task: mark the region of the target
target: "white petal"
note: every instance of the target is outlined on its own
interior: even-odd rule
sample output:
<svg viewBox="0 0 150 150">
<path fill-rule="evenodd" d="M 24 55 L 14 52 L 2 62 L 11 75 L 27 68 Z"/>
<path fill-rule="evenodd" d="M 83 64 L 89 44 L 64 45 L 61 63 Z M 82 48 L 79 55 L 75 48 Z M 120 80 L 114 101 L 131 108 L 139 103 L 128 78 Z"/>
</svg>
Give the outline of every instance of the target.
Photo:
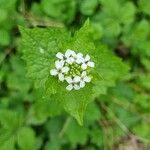
<svg viewBox="0 0 150 150">
<path fill-rule="evenodd" d="M 55 62 L 55 66 L 57 69 L 61 69 L 63 67 L 64 63 L 64 61 L 60 61 L 58 60 L 56 61 Z"/>
<path fill-rule="evenodd" d="M 61 73 L 59 73 L 58 76 L 60 81 L 64 81 L 64 79 L 65 79 L 63 74 Z"/>
<path fill-rule="evenodd" d="M 54 76 L 55 76 L 59 73 L 58 72 L 56 69 L 52 69 L 51 71 L 50 69 L 50 74 Z"/>
<path fill-rule="evenodd" d="M 75 76 L 73 80 L 75 83 L 79 82 L 81 79 L 81 77 L 77 76 Z"/>
<path fill-rule="evenodd" d="M 83 59 L 81 58 L 77 58 L 76 63 L 80 64 L 81 63 L 83 62 Z"/>
<path fill-rule="evenodd" d="M 81 67 L 84 71 L 87 67 L 87 66 L 84 62 L 81 66 Z"/>
<path fill-rule="evenodd" d="M 73 57 L 68 57 L 70 58 L 67 58 L 66 62 L 69 64 L 72 64 L 74 61 Z"/>
<path fill-rule="evenodd" d="M 67 77 L 65 78 L 66 80 L 69 84 L 73 82 L 73 81 L 71 77 Z"/>
<path fill-rule="evenodd" d="M 87 74 L 86 70 L 85 72 L 84 70 L 81 75 L 83 77 L 85 77 Z"/>
<path fill-rule="evenodd" d="M 90 60 L 90 56 L 87 54 L 85 57 L 85 61 L 89 61 Z"/>
<path fill-rule="evenodd" d="M 69 67 L 65 66 L 66 67 L 63 67 L 61 71 L 63 72 L 61 73 L 65 73 L 69 71 Z"/>
<path fill-rule="evenodd" d="M 81 88 L 85 87 L 85 82 L 83 81 L 80 82 L 80 86 Z"/>
<path fill-rule="evenodd" d="M 91 77 L 87 76 L 85 76 L 84 79 L 85 82 L 90 82 L 91 81 Z"/>
<path fill-rule="evenodd" d="M 69 91 L 71 91 L 73 89 L 73 85 L 71 84 L 70 84 L 65 88 Z"/>
<path fill-rule="evenodd" d="M 95 63 L 90 61 L 89 63 L 88 61 L 87 65 L 90 67 L 94 67 L 95 65 Z"/>
<path fill-rule="evenodd" d="M 73 51 L 72 55 L 73 57 L 77 57 L 77 54 Z"/>
<path fill-rule="evenodd" d="M 62 59 L 63 59 L 64 55 L 62 53 L 58 52 L 56 55 L 57 58 Z"/>
<path fill-rule="evenodd" d="M 77 58 L 82 58 L 83 56 L 83 54 L 82 53 L 78 53 L 77 56 Z"/>
<path fill-rule="evenodd" d="M 76 84 L 75 83 L 74 88 L 75 90 L 79 90 L 80 88 L 80 86 Z"/>
<path fill-rule="evenodd" d="M 65 54 L 65 55 L 67 58 L 76 53 L 72 50 L 68 49 Z"/>
</svg>

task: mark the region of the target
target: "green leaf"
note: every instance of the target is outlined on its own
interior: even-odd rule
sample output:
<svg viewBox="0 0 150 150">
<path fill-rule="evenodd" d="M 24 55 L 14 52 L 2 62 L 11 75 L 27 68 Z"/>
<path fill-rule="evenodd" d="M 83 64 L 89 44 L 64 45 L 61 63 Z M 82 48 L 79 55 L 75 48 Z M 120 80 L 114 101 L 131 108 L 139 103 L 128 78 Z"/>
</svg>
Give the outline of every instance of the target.
<svg viewBox="0 0 150 150">
<path fill-rule="evenodd" d="M 130 24 L 134 21 L 134 17 L 135 15 L 136 9 L 133 3 L 131 2 L 126 2 L 118 0 L 100 0 L 100 1 L 102 5 L 102 11 L 100 11 L 93 17 L 96 22 L 98 22 L 102 25 L 103 29 L 104 37 L 102 38 L 105 38 L 106 36 L 107 41 L 108 39 L 107 38 L 113 37 L 113 38 L 114 39 L 109 39 L 112 40 L 110 41 L 115 40 L 114 37 L 117 37 L 121 32 L 122 30 L 122 24 L 125 25 Z"/>
<path fill-rule="evenodd" d="M 8 1 L 4 0 L 0 0 L 0 15 L 1 13 L 0 18 L 0 23 L 1 29 L 5 30 L 9 30 L 7 31 L 8 33 L 13 26 L 15 22 L 14 19 L 16 19 L 15 16 L 16 18 L 16 13 L 17 15 L 15 8 L 16 10 L 16 1 L 18 0 L 6 0 Z M 5 36 L 4 39 L 6 43 L 6 38 Z M 8 43 L 8 39 L 7 37 L 7 41 Z M 6 34 L 4 35 L 6 36 Z M 8 35 L 7 36 L 8 38 Z M 10 37 L 9 38 L 10 40 Z"/>
<path fill-rule="evenodd" d="M 129 2 L 125 3 L 121 10 L 121 13 L 119 14 L 120 16 L 120 21 L 125 24 L 132 23 L 134 20 L 135 11 L 136 11 L 134 4 L 132 2 Z"/>
<path fill-rule="evenodd" d="M 0 10 L 1 17 L 0 15 L 0 22 L 5 21 L 7 19 L 8 15 L 6 10 L 2 8 Z"/>
<path fill-rule="evenodd" d="M 60 142 L 56 139 L 51 141 L 46 142 L 44 150 L 56 150 L 61 149 L 61 145 Z"/>
<path fill-rule="evenodd" d="M 138 25 L 137 23 L 137 27 L 136 25 L 134 32 L 133 30 L 134 33 L 132 34 L 134 35 L 136 39 L 141 40 L 142 40 L 146 39 L 148 35 L 150 30 L 149 29 L 149 25 L 150 25 L 148 21 L 144 19 L 140 21 Z"/>
<path fill-rule="evenodd" d="M 140 93 L 139 95 L 138 93 L 134 99 L 134 102 L 136 105 L 139 111 L 143 114 L 149 114 L 150 112 L 150 99 L 149 95 L 147 95 L 144 93 Z"/>
<path fill-rule="evenodd" d="M 97 127 L 93 128 L 93 129 L 91 133 L 91 141 L 92 143 L 98 145 L 96 146 L 102 147 L 103 145 L 103 133 L 101 129 Z"/>
<path fill-rule="evenodd" d="M 11 66 L 12 70 L 11 71 L 9 74 L 8 78 L 7 79 L 7 84 L 8 88 L 15 90 L 17 90 L 23 93 L 27 93 L 30 88 L 31 84 L 30 80 L 26 77 L 25 65 L 23 61 L 21 59 L 20 61 L 20 56 L 14 55 L 10 58 Z"/>
<path fill-rule="evenodd" d="M 142 138 L 144 139 L 142 140 L 149 143 L 150 141 L 149 142 L 150 136 L 149 132 L 150 133 L 149 123 L 147 122 L 142 121 L 141 123 L 136 125 L 133 129 L 134 134 L 141 137 Z"/>
<path fill-rule="evenodd" d="M 36 149 L 35 134 L 33 130 L 31 130 L 33 129 L 28 127 L 25 127 L 21 128 L 18 134 L 18 145 L 21 150 L 33 150 L 34 149 L 35 150 Z"/>
<path fill-rule="evenodd" d="M 7 46 L 10 42 L 10 38 L 9 31 L 8 31 L 4 29 L 0 29 L 0 36 L 1 34 L 0 39 L 0 45 L 5 46 Z"/>
<path fill-rule="evenodd" d="M 92 102 L 92 96 L 91 89 L 90 87 L 92 86 L 88 86 L 78 91 L 72 91 L 70 92 L 65 89 L 64 90 L 63 92 L 60 92 L 56 94 L 53 96 L 53 100 L 56 100 L 63 104 L 65 110 L 74 117 L 75 117 L 79 124 L 82 125 L 83 123 L 83 118 L 84 112 L 86 108 L 88 103 L 90 103 L 91 100 Z M 63 98 L 62 96 L 63 94 Z"/>
<path fill-rule="evenodd" d="M 150 1 L 146 0 L 139 0 L 138 3 L 141 10 L 145 13 L 149 15 L 150 15 L 150 9 L 149 11 L 150 5 Z"/>
<path fill-rule="evenodd" d="M 80 125 L 84 124 L 83 123 L 83 118 L 84 112 L 87 106 L 87 104 L 94 100 L 94 96 L 98 96 L 104 92 L 110 86 L 114 85 L 115 81 L 125 76 L 129 68 L 121 62 L 120 59 L 116 58 L 113 54 L 109 52 L 105 46 L 99 46 L 95 45 L 91 37 L 93 32 L 89 20 L 87 20 L 83 26 L 79 31 L 75 32 L 74 36 L 72 37 L 63 29 L 59 28 L 55 28 L 39 29 L 41 28 L 28 29 L 21 27 L 20 29 L 23 37 L 22 41 L 23 57 L 27 64 L 28 75 L 35 81 L 37 87 L 42 88 L 46 91 L 44 97 L 49 97 L 50 100 L 58 101 L 58 103 L 61 103 L 66 111 L 76 118 Z M 50 76 L 49 72 L 54 66 L 55 56 L 57 52 L 62 52 L 64 53 L 67 49 L 71 49 L 84 54 L 84 55 L 89 54 L 91 58 L 95 63 L 95 67 L 92 72 L 93 76 L 93 81 L 84 88 L 77 91 L 70 91 L 72 92 L 66 90 L 66 83 L 62 82 L 58 82 L 57 78 Z"/>
<path fill-rule="evenodd" d="M 103 33 L 103 29 L 101 25 L 99 24 L 101 23 L 96 22 L 92 22 L 93 32 L 93 38 L 94 40 L 98 40 L 102 37 Z"/>
<path fill-rule="evenodd" d="M 8 10 L 11 9 L 9 10 L 13 9 L 12 10 L 16 7 L 15 6 L 17 0 L 7 0 L 7 3 L 6 0 L 1 0 L 0 2 L 0 6 Z"/>
<path fill-rule="evenodd" d="M 76 7 L 76 1 L 74 0 L 44 0 L 41 2 L 41 6 L 43 10 L 47 15 L 56 19 L 58 19 L 66 22 L 69 23 L 74 19 Z"/>
<path fill-rule="evenodd" d="M 145 19 L 141 20 L 138 24 L 136 23 L 135 23 L 132 28 L 128 28 L 128 30 L 124 34 L 123 38 L 122 38 L 126 45 L 130 45 L 128 46 L 132 45 L 132 47 L 136 47 L 136 48 L 142 45 L 140 44 L 146 41 L 145 40 L 147 39 L 150 29 L 149 31 L 149 22 Z"/>
<path fill-rule="evenodd" d="M 141 42 L 139 42 L 138 47 L 139 50 L 141 54 L 141 59 L 144 58 L 145 55 L 145 59 L 146 58 L 150 57 L 150 53 L 149 49 L 150 45 L 150 41 L 148 39 L 147 37 L 147 39 Z"/>
<path fill-rule="evenodd" d="M 138 82 L 139 82 L 142 87 L 148 90 L 149 88 L 150 90 L 150 74 L 148 73 L 149 74 L 140 75 L 139 78 Z M 150 63 L 150 62 L 149 61 L 149 63 Z"/>
<path fill-rule="evenodd" d="M 83 15 L 92 15 L 95 11 L 98 4 L 98 0 L 93 0 L 91 1 L 87 0 L 83 0 L 80 6 L 80 10 Z"/>
<path fill-rule="evenodd" d="M 31 106 L 29 111 L 28 112 L 27 123 L 30 124 L 35 125 L 39 125 L 45 122 L 48 118 L 49 117 L 54 117 L 60 115 L 64 110 L 62 105 L 59 101 L 50 99 L 49 97 L 43 97 L 42 94 L 43 94 L 41 88 L 40 90 L 38 89 L 39 90 L 34 90 L 33 95 L 35 101 L 33 105 Z"/>
<path fill-rule="evenodd" d="M 98 121 L 101 117 L 101 114 L 99 109 L 97 105 L 95 104 L 97 103 L 90 103 L 92 104 L 88 105 L 85 113 L 85 122 L 87 123 L 91 123 L 92 125 L 94 121 Z"/>
<path fill-rule="evenodd" d="M 109 52 L 107 48 L 103 46 L 99 46 L 98 50 L 99 50 L 100 53 L 96 55 L 97 57 L 98 63 L 97 70 L 96 70 L 99 74 L 101 76 L 101 80 L 97 81 L 93 89 L 95 96 L 97 96 L 101 94 L 106 94 L 108 86 L 109 87 L 111 87 L 115 85 L 115 81 L 118 79 L 122 79 L 121 78 L 126 76 L 128 71 L 128 67 L 124 64 L 122 63 L 120 59 L 116 57 L 112 54 Z"/>
<path fill-rule="evenodd" d="M 19 129 L 23 124 L 23 120 L 22 116 L 18 113 L 13 111 L 5 110 L 0 110 L 0 128 L 1 126 L 0 131 L 0 150 L 2 146 L 4 149 L 5 150 L 6 148 L 10 148 L 12 150 L 14 149 L 14 140 L 16 140 Z M 9 145 L 7 144 L 10 143 Z"/>
<path fill-rule="evenodd" d="M 56 150 L 61 149 L 61 145 L 65 140 L 66 142 L 66 140 L 63 135 L 64 133 L 64 120 L 63 116 L 59 116 L 61 117 L 56 117 L 50 120 L 46 123 L 46 128 L 48 132 L 49 137 L 49 141 L 47 142 L 45 146 L 45 150 L 51 150 L 49 149 Z M 62 135 L 62 139 L 61 137 Z"/>
<path fill-rule="evenodd" d="M 141 57 L 141 62 L 144 66 L 146 70 L 150 71 L 150 61 L 148 57 Z"/>
<path fill-rule="evenodd" d="M 88 128 L 82 127 L 77 124 L 74 120 L 71 120 L 71 121 L 68 126 L 65 132 L 65 134 L 72 145 L 73 147 L 77 144 L 82 144 L 82 145 L 86 143 L 87 138 L 88 134 Z M 79 132 L 74 132 L 77 131 Z M 80 132 L 80 136 L 79 134 Z"/>
<path fill-rule="evenodd" d="M 120 8 L 120 4 L 118 0 L 100 0 L 100 1 L 102 4 L 103 5 L 103 9 L 104 13 L 106 13 L 108 15 L 115 16 L 113 17 L 118 16 L 118 13 Z"/>
<path fill-rule="evenodd" d="M 20 26 L 20 30 L 23 38 L 22 39 L 22 45 L 23 57 L 27 64 L 28 68 L 27 67 L 28 75 L 28 76 L 35 80 L 35 87 L 39 87 L 44 86 L 45 83 L 49 76 L 49 74 L 50 68 L 54 59 L 56 52 L 59 51 L 58 45 L 61 47 L 60 43 L 61 44 L 63 44 L 63 41 L 68 39 L 67 35 L 68 36 L 65 30 L 61 28 L 49 28 L 45 29 L 39 28 L 29 29 L 21 27 Z"/>
<path fill-rule="evenodd" d="M 11 137 L 13 138 L 11 138 L 5 142 L 1 145 L 0 144 L 0 149 L 3 150 L 15 150 L 15 138 Z"/>
<path fill-rule="evenodd" d="M 105 13 L 100 13 L 98 17 L 98 19 L 103 28 L 104 38 L 105 36 L 108 37 L 114 37 L 118 36 L 121 31 L 121 28 L 119 23 L 119 19 L 116 20 L 116 19 L 112 17 Z"/>
</svg>

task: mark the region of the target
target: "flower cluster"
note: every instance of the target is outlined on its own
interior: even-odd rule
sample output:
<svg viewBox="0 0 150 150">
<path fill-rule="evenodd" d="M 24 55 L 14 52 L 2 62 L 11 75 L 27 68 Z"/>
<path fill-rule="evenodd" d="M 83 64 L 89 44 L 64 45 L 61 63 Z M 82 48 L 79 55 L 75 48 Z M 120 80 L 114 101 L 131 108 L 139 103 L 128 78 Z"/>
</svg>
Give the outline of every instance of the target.
<svg viewBox="0 0 150 150">
<path fill-rule="evenodd" d="M 63 54 L 59 52 L 56 55 L 57 59 L 55 62 L 55 68 L 49 71 L 52 76 L 58 76 L 58 79 L 61 81 L 66 81 L 68 84 L 69 85 L 65 88 L 70 91 L 74 89 L 77 90 L 78 90 L 81 88 L 85 87 L 85 84 L 91 81 L 92 77 L 91 79 L 90 72 L 90 68 L 92 68 L 95 66 L 94 61 L 93 63 L 90 59 L 90 57 L 88 54 L 84 57 L 82 53 L 76 53 L 72 50 L 68 49 L 69 50 L 66 50 L 65 54 Z"/>
</svg>

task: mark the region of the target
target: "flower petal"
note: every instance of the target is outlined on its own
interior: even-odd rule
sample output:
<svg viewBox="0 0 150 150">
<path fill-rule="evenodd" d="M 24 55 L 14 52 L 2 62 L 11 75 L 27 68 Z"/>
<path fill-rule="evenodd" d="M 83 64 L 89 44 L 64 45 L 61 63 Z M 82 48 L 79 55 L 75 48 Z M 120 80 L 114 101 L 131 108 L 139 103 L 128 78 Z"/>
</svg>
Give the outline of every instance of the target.
<svg viewBox="0 0 150 150">
<path fill-rule="evenodd" d="M 80 86 L 81 88 L 85 87 L 85 82 L 83 81 L 80 82 Z"/>
<path fill-rule="evenodd" d="M 81 75 L 83 77 L 85 77 L 87 74 L 86 70 L 85 72 L 84 70 Z"/>
<path fill-rule="evenodd" d="M 73 85 L 71 84 L 70 84 L 65 88 L 69 91 L 71 91 L 73 89 Z"/>
<path fill-rule="evenodd" d="M 58 60 L 56 61 L 55 62 L 55 66 L 57 69 L 61 69 L 63 67 L 64 63 L 64 61 L 60 61 Z"/>
<path fill-rule="evenodd" d="M 91 81 L 91 77 L 87 76 L 85 76 L 84 79 L 85 82 L 90 82 Z"/>
<path fill-rule="evenodd" d="M 65 58 L 66 56 L 67 58 L 73 55 L 74 54 L 76 53 L 72 50 L 68 49 L 65 54 Z"/>
<path fill-rule="evenodd" d="M 87 54 L 85 57 L 85 61 L 89 61 L 90 60 L 90 56 Z"/>
<path fill-rule="evenodd" d="M 81 67 L 83 70 L 87 69 L 87 66 L 84 62 L 81 66 Z"/>
<path fill-rule="evenodd" d="M 77 58 L 76 63 L 80 64 L 84 61 L 83 58 Z"/>
<path fill-rule="evenodd" d="M 69 71 L 69 67 L 66 66 L 62 68 L 62 73 L 65 73 Z"/>
<path fill-rule="evenodd" d="M 67 77 L 65 78 L 66 80 L 69 84 L 73 82 L 73 81 L 71 77 Z"/>
<path fill-rule="evenodd" d="M 77 76 L 75 76 L 73 80 L 75 83 L 79 82 L 81 79 L 81 77 Z"/>
<path fill-rule="evenodd" d="M 95 65 L 95 63 L 91 61 L 86 64 L 90 67 L 94 67 Z"/>
<path fill-rule="evenodd" d="M 82 58 L 83 56 L 83 54 L 82 53 L 78 53 L 77 56 L 77 58 Z"/>
<path fill-rule="evenodd" d="M 74 61 L 73 57 L 68 57 L 70 58 L 67 58 L 66 62 L 69 64 L 72 64 Z"/>
<path fill-rule="evenodd" d="M 56 55 L 57 58 L 62 59 L 63 59 L 64 55 L 62 53 L 58 52 Z"/>
<path fill-rule="evenodd" d="M 56 76 L 58 73 L 59 72 L 55 69 L 51 69 L 50 72 L 50 73 L 52 76 Z"/>
<path fill-rule="evenodd" d="M 64 81 L 64 79 L 65 79 L 63 74 L 61 72 L 60 74 L 59 72 L 58 77 L 60 81 Z"/>
<path fill-rule="evenodd" d="M 75 90 L 79 90 L 80 88 L 80 86 L 76 84 L 75 83 L 74 88 Z"/>
<path fill-rule="evenodd" d="M 77 58 L 77 55 L 73 50 L 72 55 L 73 57 Z"/>
</svg>

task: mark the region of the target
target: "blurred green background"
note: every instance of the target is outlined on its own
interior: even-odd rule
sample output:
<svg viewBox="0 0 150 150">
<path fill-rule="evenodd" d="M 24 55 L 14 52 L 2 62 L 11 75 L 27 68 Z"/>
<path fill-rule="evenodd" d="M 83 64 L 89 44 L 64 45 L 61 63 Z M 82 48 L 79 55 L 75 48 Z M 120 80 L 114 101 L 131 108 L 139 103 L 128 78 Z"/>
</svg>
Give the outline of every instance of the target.
<svg viewBox="0 0 150 150">
<path fill-rule="evenodd" d="M 150 150 L 150 0 L 0 0 L 0 150 Z M 20 38 L 20 34 L 18 30 L 18 25 L 34 28 L 36 26 L 43 28 L 50 26 L 55 26 L 64 27 L 73 32 L 80 27 L 88 17 L 92 24 L 93 34 L 93 38 L 97 44 L 103 43 L 108 46 L 110 51 L 115 55 L 122 58 L 124 62 L 130 66 L 130 72 L 127 80 L 118 82 L 115 87 L 109 89 L 105 95 L 101 95 L 98 100 L 88 106 L 85 116 L 84 126 L 79 126 L 76 121 L 68 116 L 64 111 L 59 109 L 57 105 L 52 104 L 48 101 L 40 101 L 38 92 L 34 90 L 32 82 L 26 76 L 26 67 L 21 57 Z"/>
</svg>

